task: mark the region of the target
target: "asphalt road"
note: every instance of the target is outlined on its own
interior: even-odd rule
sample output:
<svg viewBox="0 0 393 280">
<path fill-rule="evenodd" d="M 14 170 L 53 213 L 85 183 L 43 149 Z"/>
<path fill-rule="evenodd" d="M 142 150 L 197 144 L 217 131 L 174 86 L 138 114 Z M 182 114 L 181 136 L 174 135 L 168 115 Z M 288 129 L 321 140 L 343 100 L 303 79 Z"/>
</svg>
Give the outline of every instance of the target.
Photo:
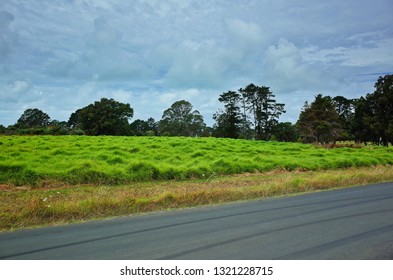
<svg viewBox="0 0 393 280">
<path fill-rule="evenodd" d="M 13 232 L 0 233 L 0 259 L 181 259 L 360 259 L 393 259 L 393 182 L 368 186 L 321 192 L 290 197 L 260 200 L 174 211 L 79 224 Z"/>
</svg>

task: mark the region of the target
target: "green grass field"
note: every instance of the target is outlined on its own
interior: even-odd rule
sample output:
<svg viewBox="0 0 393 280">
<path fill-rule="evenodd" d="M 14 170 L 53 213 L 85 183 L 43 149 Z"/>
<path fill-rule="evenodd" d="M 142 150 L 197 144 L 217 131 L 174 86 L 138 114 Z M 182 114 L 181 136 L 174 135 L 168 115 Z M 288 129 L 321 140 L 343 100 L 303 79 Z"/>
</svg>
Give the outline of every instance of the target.
<svg viewBox="0 0 393 280">
<path fill-rule="evenodd" d="M 204 178 L 219 175 L 264 172 L 277 169 L 282 170 L 321 170 L 378 165 L 388 165 L 393 164 L 393 148 L 378 147 L 348 148 L 327 149 L 298 143 L 288 143 L 209 138 L 122 137 L 46 136 L 1 136 L 0 141 L 0 183 L 13 185 L 42 186 L 57 184 L 71 184 L 117 185 L 138 182 L 164 180 L 178 180 Z"/>
</svg>

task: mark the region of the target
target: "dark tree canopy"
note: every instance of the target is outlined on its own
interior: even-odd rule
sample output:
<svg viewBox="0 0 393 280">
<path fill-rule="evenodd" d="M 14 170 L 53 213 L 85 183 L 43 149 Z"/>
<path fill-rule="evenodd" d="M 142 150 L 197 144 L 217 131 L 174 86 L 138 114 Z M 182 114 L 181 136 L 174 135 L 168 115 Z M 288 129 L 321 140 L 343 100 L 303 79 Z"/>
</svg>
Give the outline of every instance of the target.
<svg viewBox="0 0 393 280">
<path fill-rule="evenodd" d="M 281 122 L 274 126 L 272 131 L 273 137 L 273 139 L 282 142 L 296 142 L 299 138 L 298 134 L 296 130 L 296 126 L 289 122 Z"/>
<path fill-rule="evenodd" d="M 373 105 L 372 109 L 374 110 L 375 119 L 373 120 L 371 124 L 375 129 L 376 133 L 383 145 L 388 146 L 388 142 L 393 143 L 393 75 L 387 75 L 379 78 L 375 85 L 375 90 L 373 94 L 370 98 L 370 100 Z"/>
<path fill-rule="evenodd" d="M 168 109 L 163 112 L 162 118 L 159 124 L 159 128 L 162 135 L 181 136 L 199 136 L 203 135 L 206 128 L 203 118 L 199 111 L 193 110 L 193 106 L 190 102 L 183 100 L 174 103 Z"/>
<path fill-rule="evenodd" d="M 42 128 L 48 126 L 50 122 L 50 118 L 49 115 L 38 109 L 34 108 L 35 109 L 29 109 L 25 110 L 23 114 L 21 116 L 17 121 L 16 126 L 20 128 Z"/>
<path fill-rule="evenodd" d="M 388 142 L 393 143 L 393 75 L 386 75 L 383 77 L 379 77 L 378 81 L 375 84 L 375 91 L 371 94 L 367 94 L 365 98 L 362 97 L 357 100 L 357 105 L 355 111 L 354 122 L 354 126 L 353 130 L 357 140 L 365 142 L 370 141 L 388 146 Z"/>
<path fill-rule="evenodd" d="M 278 123 L 278 118 L 284 112 L 284 104 L 277 103 L 269 87 L 261 86 L 250 84 L 244 88 L 239 89 L 238 92 L 230 91 L 224 93 L 220 95 L 219 101 L 224 103 L 225 111 L 219 111 L 213 116 L 216 122 L 215 127 L 215 134 L 222 137 L 227 137 L 236 138 L 240 137 L 245 138 L 252 138 L 264 140 L 269 140 L 273 135 L 273 129 Z"/>
<path fill-rule="evenodd" d="M 333 104 L 335 109 L 339 116 L 341 126 L 342 130 L 339 140 L 352 140 L 354 137 L 351 132 L 352 128 L 351 129 L 352 125 L 355 111 L 355 101 L 351 99 L 348 99 L 342 96 L 337 96 L 333 98 L 332 97 Z"/>
<path fill-rule="evenodd" d="M 86 135 L 129 135 L 130 133 L 129 121 L 133 116 L 133 110 L 128 103 L 126 104 L 110 99 L 103 98 L 99 101 L 97 101 L 79 110 L 72 114 L 68 122 L 69 125 L 74 128 L 79 128 L 85 131 Z"/>
<path fill-rule="evenodd" d="M 232 91 L 228 91 L 221 94 L 218 100 L 224 104 L 225 111 L 219 111 L 212 117 L 216 122 L 215 127 L 216 135 L 223 137 L 234 138 L 238 138 L 241 133 L 242 116 L 240 109 L 239 104 L 241 97 L 237 92 Z"/>
<path fill-rule="evenodd" d="M 354 100 L 355 107 L 355 111 L 352 123 L 351 124 L 351 131 L 354 136 L 355 142 L 363 142 L 367 143 L 368 140 L 373 142 L 377 141 L 371 128 L 368 119 L 372 114 L 369 103 L 369 100 L 363 97 L 359 97 L 361 98 Z"/>
<path fill-rule="evenodd" d="M 300 138 L 305 142 L 315 142 L 326 143 L 335 141 L 340 137 L 341 129 L 340 116 L 336 111 L 331 97 L 318 94 L 310 105 L 306 102 L 304 107 L 300 114 L 299 119 L 296 125 Z"/>
<path fill-rule="evenodd" d="M 147 122 L 143 120 L 139 119 L 138 119 L 134 121 L 130 124 L 130 127 L 132 135 L 141 136 L 145 135 L 145 133 L 149 130 L 149 126 Z"/>
<path fill-rule="evenodd" d="M 0 134 L 2 134 L 6 133 L 7 129 L 5 126 L 1 125 L 0 126 Z"/>
<path fill-rule="evenodd" d="M 284 104 L 279 103 L 278 104 L 274 98 L 276 96 L 271 92 L 269 87 L 263 86 L 255 86 L 253 83 L 242 89 L 239 90 L 242 94 L 245 101 L 246 107 L 249 112 L 253 115 L 255 134 L 255 138 L 263 140 L 269 140 L 272 135 L 273 129 L 278 123 L 278 119 L 281 114 L 285 112 L 284 108 Z"/>
<path fill-rule="evenodd" d="M 146 121 L 138 119 L 132 122 L 130 126 L 131 131 L 132 135 L 140 136 L 149 135 L 156 135 L 157 133 L 157 125 L 154 119 L 152 118 L 150 118 Z"/>
</svg>

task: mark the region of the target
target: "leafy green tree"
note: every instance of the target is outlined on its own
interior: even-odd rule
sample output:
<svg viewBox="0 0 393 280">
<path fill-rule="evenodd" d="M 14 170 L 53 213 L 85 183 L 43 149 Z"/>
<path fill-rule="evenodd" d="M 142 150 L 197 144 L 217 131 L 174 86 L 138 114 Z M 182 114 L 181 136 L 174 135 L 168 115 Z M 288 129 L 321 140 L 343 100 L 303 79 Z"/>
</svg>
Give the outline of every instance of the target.
<svg viewBox="0 0 393 280">
<path fill-rule="evenodd" d="M 130 127 L 132 135 L 140 136 L 149 135 L 157 135 L 157 125 L 154 119 L 152 118 L 150 118 L 146 121 L 138 119 L 131 123 Z"/>
<path fill-rule="evenodd" d="M 1 125 L 0 126 L 0 134 L 5 134 L 7 129 L 6 128 L 5 126 Z"/>
<path fill-rule="evenodd" d="M 168 109 L 163 112 L 162 118 L 159 124 L 159 129 L 162 135 L 181 136 L 199 136 L 203 135 L 206 128 L 203 117 L 198 110 L 193 110 L 193 106 L 190 102 L 183 100 L 174 103 Z"/>
<path fill-rule="evenodd" d="M 158 124 L 155 120 L 155 119 L 151 117 L 147 120 L 148 128 L 149 126 L 148 134 L 154 135 L 158 135 Z"/>
<path fill-rule="evenodd" d="M 49 115 L 40 110 L 36 108 L 32 109 L 29 109 L 25 110 L 21 117 L 17 120 L 16 127 L 21 128 L 43 128 L 49 125 L 50 121 L 50 119 Z"/>
<path fill-rule="evenodd" d="M 393 79 L 393 75 L 385 75 L 384 77 L 380 77 L 375 84 L 375 90 L 373 94 L 369 94 L 365 97 L 369 102 L 371 114 L 368 116 L 371 129 L 373 130 L 374 134 L 379 140 L 383 145 L 388 146 L 388 142 L 393 143 Z"/>
<path fill-rule="evenodd" d="M 133 110 L 129 104 L 121 103 L 112 99 L 103 98 L 99 101 L 97 101 L 81 109 L 79 109 L 71 115 L 68 124 L 73 128 L 79 128 L 85 131 L 86 135 L 129 135 L 130 133 L 129 121 L 133 116 Z"/>
<path fill-rule="evenodd" d="M 361 143 L 359 142 L 364 142 L 366 145 L 368 141 L 374 142 L 378 141 L 371 128 L 369 122 L 370 118 L 369 118 L 372 114 L 369 103 L 369 100 L 363 97 L 354 100 L 355 111 L 353 119 L 351 123 L 351 131 L 354 136 L 356 142 Z"/>
<path fill-rule="evenodd" d="M 83 109 L 78 109 L 70 115 L 69 120 L 67 122 L 68 126 L 72 129 L 76 129 L 81 127 L 82 124 L 81 123 L 80 114 L 82 110 Z"/>
<path fill-rule="evenodd" d="M 272 128 L 272 139 L 282 142 L 296 142 L 299 138 L 298 134 L 296 130 L 296 126 L 289 122 L 281 122 Z"/>
<path fill-rule="evenodd" d="M 225 111 L 218 111 L 212 118 L 217 122 L 214 126 L 215 131 L 215 135 L 219 137 L 238 138 L 241 133 L 242 116 L 241 113 L 240 108 L 238 105 L 242 96 L 236 92 L 232 91 L 228 91 L 221 94 L 218 100 L 223 103 L 224 103 Z"/>
<path fill-rule="evenodd" d="M 305 142 L 317 142 L 324 143 L 333 142 L 337 140 L 341 134 L 341 129 L 340 116 L 336 111 L 331 97 L 318 94 L 310 105 L 306 102 L 300 114 L 299 119 L 296 125 L 300 138 Z"/>
<path fill-rule="evenodd" d="M 149 130 L 149 126 L 147 122 L 143 120 L 138 119 L 134 121 L 130 124 L 131 133 L 132 135 L 141 136 L 145 135 L 145 133 Z"/>
<path fill-rule="evenodd" d="M 342 132 L 339 138 L 339 140 L 352 140 L 355 138 L 354 137 L 351 132 L 351 127 L 353 123 L 355 108 L 354 100 L 345 98 L 346 97 L 341 96 L 337 96 L 332 99 L 335 109 L 339 116 L 342 129 Z"/>
<path fill-rule="evenodd" d="M 53 135 L 67 135 L 69 132 L 69 128 L 68 123 L 64 121 L 52 120 L 51 121 L 47 128 L 47 133 Z"/>
<path fill-rule="evenodd" d="M 386 146 L 390 143 L 393 143 L 393 75 L 386 75 L 383 77 L 379 77 L 375 85 L 375 91 L 371 94 L 367 94 L 366 97 L 362 97 L 356 100 L 355 105 L 355 111 L 352 126 L 352 131 L 357 141 L 366 143 L 370 141 L 377 144 L 382 144 Z"/>
</svg>

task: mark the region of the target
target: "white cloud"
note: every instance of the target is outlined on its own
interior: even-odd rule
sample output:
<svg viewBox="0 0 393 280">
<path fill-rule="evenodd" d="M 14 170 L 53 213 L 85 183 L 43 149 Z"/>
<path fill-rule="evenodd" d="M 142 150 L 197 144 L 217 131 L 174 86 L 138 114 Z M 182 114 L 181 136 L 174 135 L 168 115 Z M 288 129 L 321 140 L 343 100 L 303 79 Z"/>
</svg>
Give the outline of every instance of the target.
<svg viewBox="0 0 393 280">
<path fill-rule="evenodd" d="M 267 69 L 265 73 L 269 82 L 280 92 L 294 92 L 300 88 L 305 89 L 310 89 L 314 88 L 321 83 L 321 79 L 323 75 L 322 71 L 317 70 L 305 62 L 302 58 L 300 49 L 296 47 L 294 43 L 290 42 L 285 39 L 280 39 L 277 45 L 272 45 L 267 48 L 265 59 L 265 68 Z"/>
<path fill-rule="evenodd" d="M 320 63 L 337 64 L 342 66 L 357 67 L 380 66 L 388 67 L 393 64 L 393 58 L 392 54 L 393 46 L 393 38 L 388 38 L 372 42 L 370 41 L 368 46 L 361 45 L 353 47 L 337 47 L 329 49 L 320 49 L 316 46 L 307 48 L 302 51 L 302 56 L 305 61 L 312 63 Z"/>
<path fill-rule="evenodd" d="M 164 94 L 160 94 L 159 99 L 158 99 L 160 104 L 166 104 L 164 103 L 170 104 L 178 100 L 178 94 L 174 93 L 162 93 Z"/>
<path fill-rule="evenodd" d="M 27 82 L 23 80 L 18 80 L 14 82 L 11 87 L 12 87 L 12 92 L 13 92 L 17 94 L 23 92 L 25 92 L 28 88 L 29 87 L 28 82 Z"/>
<path fill-rule="evenodd" d="M 6 109 L 15 110 L 17 106 L 15 106 L 16 104 L 20 105 L 21 101 L 25 100 L 29 102 L 33 102 L 37 100 L 38 96 L 37 92 L 36 92 L 34 87 L 25 80 L 17 80 L 0 86 L 0 99 L 1 109 Z"/>
<path fill-rule="evenodd" d="M 217 88 L 221 87 L 223 83 L 227 83 L 233 76 L 232 70 L 236 71 L 236 67 L 240 67 L 241 63 L 242 54 L 239 53 L 230 49 L 226 49 L 219 45 L 213 40 L 198 42 L 187 40 L 176 47 L 173 53 L 173 63 L 170 65 L 165 77 L 169 87 L 191 88 L 195 87 L 200 88 Z"/>
<path fill-rule="evenodd" d="M 234 36 L 233 40 L 236 42 L 241 42 L 239 43 L 247 45 L 252 44 L 261 44 L 263 40 L 263 35 L 260 26 L 254 23 L 249 23 L 239 19 L 230 19 L 226 21 L 230 34 Z"/>
<path fill-rule="evenodd" d="M 88 80 L 105 81 L 114 81 L 121 80 L 125 81 L 129 80 L 144 79 L 150 75 L 149 65 L 145 64 L 136 53 L 127 52 L 122 46 L 123 34 L 113 26 L 107 18 L 103 17 L 98 17 L 94 22 L 94 30 L 86 36 L 84 44 L 73 57 L 62 56 L 50 65 L 49 71 L 59 77 L 68 77 L 72 79 L 90 81 Z"/>
<path fill-rule="evenodd" d="M 346 52 L 344 54 L 343 66 L 354 66 L 358 67 L 371 66 L 385 66 L 387 69 L 393 65 L 393 38 L 380 40 L 375 47 L 371 47 L 367 48 L 365 47 L 354 48 L 350 50 L 346 48 Z"/>
<path fill-rule="evenodd" d="M 270 86 L 278 99 L 288 100 L 287 114 L 293 116 L 299 114 L 289 112 L 302 106 L 305 100 L 320 92 L 324 93 L 361 94 L 371 91 L 375 76 L 360 76 L 364 73 L 390 72 L 393 61 L 392 2 L 388 0 L 362 1 L 355 2 L 336 0 L 321 2 L 306 0 L 293 1 L 287 0 L 261 1 L 247 0 L 240 3 L 236 1 L 181 0 L 155 1 L 137 0 L 133 1 L 83 0 L 66 1 L 58 0 L 26 1 L 9 0 L 1 2 L 0 22 L 0 109 L 9 111 L 0 113 L 0 123 L 11 124 L 20 116 L 13 115 L 16 108 L 39 106 L 54 118 L 62 120 L 68 119 L 70 113 L 103 97 L 114 98 L 122 102 L 130 103 L 135 112 L 135 117 L 146 118 L 152 116 L 157 119 L 173 102 L 183 99 L 189 100 L 204 115 L 207 122 L 221 105 L 217 100 L 219 94 L 228 90 L 235 90 L 250 83 Z"/>
<path fill-rule="evenodd" d="M 0 62 L 5 59 L 16 45 L 17 45 L 18 41 L 18 36 L 12 30 L 10 26 L 12 21 L 15 19 L 14 15 L 9 12 L 5 11 L 0 11 Z"/>
</svg>

